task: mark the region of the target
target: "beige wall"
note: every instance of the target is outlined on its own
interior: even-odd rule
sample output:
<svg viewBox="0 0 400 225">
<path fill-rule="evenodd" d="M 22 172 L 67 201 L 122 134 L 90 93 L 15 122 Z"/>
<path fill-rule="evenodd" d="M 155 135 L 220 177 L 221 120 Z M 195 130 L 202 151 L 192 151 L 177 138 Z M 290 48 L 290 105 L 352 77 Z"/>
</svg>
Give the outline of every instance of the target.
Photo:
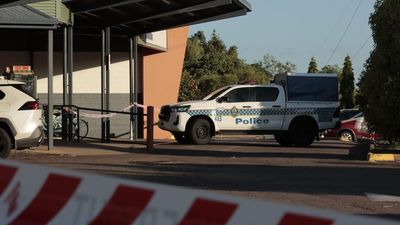
<svg viewBox="0 0 400 225">
<path fill-rule="evenodd" d="M 75 52 L 74 57 L 73 93 L 100 94 L 101 92 L 101 78 L 100 55 L 99 53 L 85 52 Z M 110 79 L 110 93 L 120 94 L 121 93 L 129 93 L 129 68 L 128 53 L 113 52 L 111 56 Z M 38 93 L 47 93 L 47 85 L 48 81 L 47 76 L 47 53 L 43 52 L 34 52 L 34 68 L 35 72 L 38 76 Z M 56 52 L 54 55 L 54 75 L 53 80 L 54 84 L 53 93 L 62 93 L 63 84 L 62 75 L 62 53 Z"/>
<path fill-rule="evenodd" d="M 188 27 L 183 28 L 179 28 L 168 30 L 168 34 L 167 38 L 168 42 L 168 51 L 166 52 L 150 55 L 145 53 L 143 58 L 144 90 L 144 105 L 152 105 L 159 109 L 163 105 L 177 101 L 185 53 L 188 33 Z M 157 126 L 155 129 L 155 138 L 170 138 L 172 135 L 168 132 L 161 131 Z M 155 114 L 155 121 L 158 121 L 158 111 Z"/>
</svg>

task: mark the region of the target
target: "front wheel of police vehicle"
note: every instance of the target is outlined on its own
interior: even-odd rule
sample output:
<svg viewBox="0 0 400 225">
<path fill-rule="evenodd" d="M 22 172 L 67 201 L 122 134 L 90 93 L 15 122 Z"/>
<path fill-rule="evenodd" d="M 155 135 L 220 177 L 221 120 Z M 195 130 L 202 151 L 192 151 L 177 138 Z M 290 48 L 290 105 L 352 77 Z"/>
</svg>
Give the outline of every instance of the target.
<svg viewBox="0 0 400 225">
<path fill-rule="evenodd" d="M 209 122 L 205 119 L 199 118 L 194 120 L 194 121 L 189 128 L 190 129 L 186 132 L 189 134 L 189 137 L 194 144 L 201 145 L 207 144 L 210 142 L 211 138 L 211 126 Z"/>
</svg>

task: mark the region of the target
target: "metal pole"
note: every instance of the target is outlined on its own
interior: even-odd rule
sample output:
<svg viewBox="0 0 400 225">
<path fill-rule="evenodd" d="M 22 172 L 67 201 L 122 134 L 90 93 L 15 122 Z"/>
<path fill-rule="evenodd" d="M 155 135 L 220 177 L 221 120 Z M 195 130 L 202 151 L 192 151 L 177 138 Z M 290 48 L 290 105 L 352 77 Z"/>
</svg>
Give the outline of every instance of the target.
<svg viewBox="0 0 400 225">
<path fill-rule="evenodd" d="M 73 28 L 72 26 L 68 26 L 68 53 L 68 80 L 68 103 L 70 107 L 70 109 L 73 104 L 73 55 Z M 68 127 L 68 132 L 69 140 L 73 140 L 73 118 L 72 114 L 69 114 Z"/>
<path fill-rule="evenodd" d="M 72 26 L 68 26 L 68 49 L 68 62 L 69 60 L 68 67 L 68 72 L 69 76 L 68 81 L 68 89 L 69 97 L 68 102 L 71 106 L 73 103 L 73 97 L 72 99 L 73 91 L 73 66 L 74 68 L 73 59 L 73 28 Z"/>
<path fill-rule="evenodd" d="M 129 37 L 129 47 L 130 45 L 129 52 L 129 84 L 130 102 L 131 106 L 135 102 L 134 95 L 134 72 L 135 74 L 134 67 L 135 67 L 134 62 L 133 52 L 134 46 L 134 39 L 131 37 Z M 130 116 L 130 140 L 134 140 L 134 130 L 135 126 L 134 122 L 134 118 L 133 114 L 135 110 L 132 107 L 130 110 L 131 115 Z"/>
<path fill-rule="evenodd" d="M 106 31 L 106 49 L 105 47 L 106 55 L 106 93 L 105 104 L 106 110 L 110 110 L 110 72 L 111 58 L 110 39 L 110 27 L 107 27 L 105 31 Z M 110 142 L 110 118 L 106 118 L 106 141 L 107 143 Z"/>
<path fill-rule="evenodd" d="M 152 106 L 148 106 L 147 109 L 147 140 L 146 144 L 147 146 L 147 150 L 151 151 L 152 149 L 153 151 L 154 143 L 154 134 L 153 130 L 154 118 L 154 107 Z"/>
<path fill-rule="evenodd" d="M 102 38 L 101 47 L 101 113 L 104 114 L 105 102 L 105 63 L 106 65 L 105 58 L 105 29 L 101 29 L 101 40 Z M 106 125 L 105 120 L 103 117 L 101 120 L 101 138 L 104 143 L 106 140 L 106 134 L 105 130 Z"/>
<path fill-rule="evenodd" d="M 68 31 L 67 27 L 64 27 L 63 30 L 63 105 L 67 105 L 68 103 L 68 62 L 68 39 Z"/>
<path fill-rule="evenodd" d="M 53 30 L 48 30 L 48 150 L 50 150 L 54 147 L 53 132 Z"/>
<path fill-rule="evenodd" d="M 63 106 L 68 105 L 68 57 L 68 53 L 67 55 L 68 50 L 67 45 L 68 47 L 68 31 L 67 27 L 64 27 L 63 30 Z M 68 136 L 67 131 L 68 131 L 67 126 L 67 115 L 69 115 L 64 112 L 64 108 L 63 107 L 62 114 L 62 140 L 66 140 Z"/>
<path fill-rule="evenodd" d="M 80 124 L 79 120 L 80 122 L 79 108 L 77 108 L 77 141 L 79 144 L 80 140 Z"/>
<path fill-rule="evenodd" d="M 133 39 L 133 48 L 134 68 L 134 102 L 139 103 L 140 81 L 139 74 L 139 69 L 138 50 L 138 38 L 136 35 Z M 136 114 L 134 117 L 134 126 L 135 124 L 134 131 L 134 138 L 136 141 L 139 137 L 138 135 L 140 127 L 139 124 L 139 116 Z M 138 108 L 136 107 L 134 107 L 134 113 L 138 113 Z"/>
</svg>

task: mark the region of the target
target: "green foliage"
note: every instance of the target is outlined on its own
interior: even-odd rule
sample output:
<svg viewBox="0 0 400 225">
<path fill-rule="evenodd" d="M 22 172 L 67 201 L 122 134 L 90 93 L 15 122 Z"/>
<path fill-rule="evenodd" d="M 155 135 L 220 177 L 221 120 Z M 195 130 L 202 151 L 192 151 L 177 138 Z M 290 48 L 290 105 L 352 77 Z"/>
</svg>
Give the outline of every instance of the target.
<svg viewBox="0 0 400 225">
<path fill-rule="evenodd" d="M 273 75 L 285 73 L 292 73 L 296 71 L 296 65 L 292 63 L 287 61 L 286 63 L 281 62 L 273 56 L 269 54 L 266 54 L 261 61 L 259 61 L 256 65 L 268 72 L 268 73 Z"/>
<path fill-rule="evenodd" d="M 317 65 L 316 59 L 313 57 L 312 57 L 310 62 L 309 65 L 308 69 L 308 73 L 318 73 L 319 71 Z"/>
<path fill-rule="evenodd" d="M 323 73 L 330 73 L 337 74 L 340 79 L 341 77 L 342 69 L 338 66 L 340 65 L 335 64 L 333 65 L 327 65 L 322 68 L 320 72 Z"/>
<path fill-rule="evenodd" d="M 349 56 L 346 56 L 344 63 L 344 65 L 341 76 L 340 83 L 340 93 L 341 97 L 340 104 L 341 102 L 341 107 L 347 109 L 354 108 L 355 104 L 354 95 L 355 91 L 354 82 L 354 75 L 351 60 Z"/>
<path fill-rule="evenodd" d="M 212 34 L 208 41 L 203 32 L 200 31 L 189 37 L 187 45 L 181 84 L 180 86 L 179 101 L 194 100 L 203 98 L 211 92 L 223 86 L 251 81 L 259 83 L 268 83 L 272 78 L 272 74 L 267 71 L 261 63 L 249 65 L 243 60 L 239 58 L 238 50 L 236 46 L 227 47 L 215 31 Z M 284 63 L 281 67 L 285 67 Z M 288 65 L 292 67 L 293 65 Z"/>
<path fill-rule="evenodd" d="M 400 140 L 400 46 L 400 0 L 378 0 L 375 4 L 375 11 L 371 14 L 370 23 L 376 48 L 371 52 L 370 56 L 365 65 L 364 71 L 359 83 L 360 92 L 358 98 L 361 108 L 370 127 L 390 140 Z"/>
<path fill-rule="evenodd" d="M 211 74 L 202 77 L 199 82 L 199 89 L 201 90 L 200 95 L 200 99 L 203 98 L 213 91 L 217 89 L 222 86 L 220 80 L 221 80 L 219 76 L 215 74 Z"/>
<path fill-rule="evenodd" d="M 185 70 L 182 74 L 180 88 L 180 92 L 178 97 L 178 101 L 185 101 L 189 99 L 196 99 L 200 92 L 198 88 L 198 81 L 186 71 Z"/>
</svg>

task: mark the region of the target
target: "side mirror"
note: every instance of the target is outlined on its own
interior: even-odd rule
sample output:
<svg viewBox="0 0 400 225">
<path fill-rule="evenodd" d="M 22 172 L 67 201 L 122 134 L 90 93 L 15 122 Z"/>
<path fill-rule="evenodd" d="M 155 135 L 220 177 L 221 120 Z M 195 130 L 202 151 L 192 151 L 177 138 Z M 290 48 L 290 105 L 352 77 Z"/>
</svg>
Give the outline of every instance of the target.
<svg viewBox="0 0 400 225">
<path fill-rule="evenodd" d="M 218 103 L 229 102 L 229 98 L 225 96 L 218 98 L 217 101 Z"/>
</svg>

